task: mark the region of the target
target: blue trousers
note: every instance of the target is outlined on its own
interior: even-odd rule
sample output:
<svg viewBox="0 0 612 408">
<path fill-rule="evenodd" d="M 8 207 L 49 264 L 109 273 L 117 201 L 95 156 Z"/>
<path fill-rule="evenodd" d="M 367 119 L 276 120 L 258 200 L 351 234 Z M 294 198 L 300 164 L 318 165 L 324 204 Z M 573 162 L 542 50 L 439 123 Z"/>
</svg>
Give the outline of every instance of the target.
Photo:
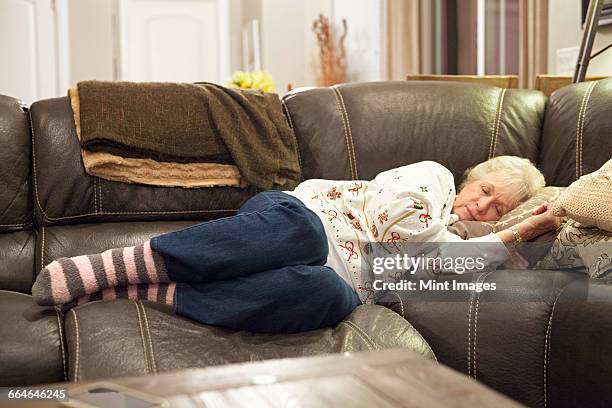
<svg viewBox="0 0 612 408">
<path fill-rule="evenodd" d="M 171 281 L 176 282 L 175 303 L 177 313 L 202 323 L 234 329 L 263 333 L 292 333 L 316 329 L 336 324 L 349 314 L 361 302 L 354 290 L 330 268 L 325 266 L 328 253 L 327 237 L 320 219 L 299 200 L 279 191 L 267 191 L 256 195 L 243 205 L 237 215 L 201 223 L 178 231 L 154 237 L 151 241 L 152 248 L 162 255 Z"/>
</svg>

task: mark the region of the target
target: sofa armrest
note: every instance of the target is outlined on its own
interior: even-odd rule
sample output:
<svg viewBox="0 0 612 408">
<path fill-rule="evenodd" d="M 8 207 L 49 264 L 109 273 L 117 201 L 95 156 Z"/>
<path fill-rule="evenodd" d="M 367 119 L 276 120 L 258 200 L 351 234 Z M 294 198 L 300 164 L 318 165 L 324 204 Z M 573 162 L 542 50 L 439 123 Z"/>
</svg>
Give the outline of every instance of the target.
<svg viewBox="0 0 612 408">
<path fill-rule="evenodd" d="M 261 334 L 229 330 L 218 327 L 204 325 L 176 315 L 166 306 L 155 303 L 124 300 L 91 302 L 74 308 L 66 314 L 65 321 L 69 366 L 69 379 L 77 381 L 84 381 L 107 378 L 153 374 L 189 368 L 198 368 L 242 362 L 335 353 L 390 349 L 409 349 L 429 359 L 436 359 L 430 347 L 416 330 L 397 314 L 386 308 L 374 305 L 361 305 L 335 327 L 293 334 Z"/>
</svg>

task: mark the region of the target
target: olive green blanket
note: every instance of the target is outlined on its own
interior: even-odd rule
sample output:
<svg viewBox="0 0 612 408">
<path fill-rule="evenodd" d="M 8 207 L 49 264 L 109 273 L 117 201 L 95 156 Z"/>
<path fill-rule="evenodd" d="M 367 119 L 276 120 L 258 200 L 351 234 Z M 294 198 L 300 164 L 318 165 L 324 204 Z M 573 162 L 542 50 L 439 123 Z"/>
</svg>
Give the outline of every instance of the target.
<svg viewBox="0 0 612 408">
<path fill-rule="evenodd" d="M 83 150 L 93 152 L 103 152 L 126 158 L 150 159 L 161 162 L 186 163 L 209 163 L 236 164 L 244 183 L 267 190 L 279 186 L 289 190 L 301 180 L 296 139 L 283 114 L 281 103 L 277 95 L 255 91 L 246 91 L 228 88 L 213 84 L 141 83 L 86 81 L 78 83 L 80 143 Z"/>
</svg>

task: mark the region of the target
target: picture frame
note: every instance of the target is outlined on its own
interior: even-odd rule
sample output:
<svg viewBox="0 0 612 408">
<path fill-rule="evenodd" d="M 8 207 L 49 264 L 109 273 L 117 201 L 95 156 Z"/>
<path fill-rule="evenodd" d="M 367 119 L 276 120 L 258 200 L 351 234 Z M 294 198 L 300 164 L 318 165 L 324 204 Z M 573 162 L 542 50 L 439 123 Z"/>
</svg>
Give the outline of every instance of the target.
<svg viewBox="0 0 612 408">
<path fill-rule="evenodd" d="M 604 0 L 604 4 L 602 10 L 598 26 L 604 26 L 612 24 L 612 0 Z M 582 0 L 582 24 L 584 25 L 589 6 L 590 0 Z"/>
</svg>

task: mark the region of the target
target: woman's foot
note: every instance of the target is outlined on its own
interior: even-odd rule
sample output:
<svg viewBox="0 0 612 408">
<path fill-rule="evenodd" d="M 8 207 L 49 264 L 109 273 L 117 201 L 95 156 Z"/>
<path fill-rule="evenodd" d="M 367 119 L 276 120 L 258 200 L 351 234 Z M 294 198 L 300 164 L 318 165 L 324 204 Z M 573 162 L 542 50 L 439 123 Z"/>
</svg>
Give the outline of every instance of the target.
<svg viewBox="0 0 612 408">
<path fill-rule="evenodd" d="M 174 297 L 176 286 L 176 282 L 170 283 L 146 284 L 130 285 L 126 287 L 110 287 L 98 292 L 83 296 L 78 299 L 77 304 L 81 304 L 94 301 L 103 300 L 128 299 L 154 302 L 166 304 L 170 306 L 174 306 Z"/>
<path fill-rule="evenodd" d="M 79 256 L 70 258 L 60 258 L 47 265 L 38 275 L 32 289 L 32 294 L 37 303 L 43 305 L 50 305 L 63 304 L 79 298 L 111 287 L 137 284 L 169 282 L 169 280 L 163 259 L 160 255 L 151 249 L 150 240 L 138 246 L 112 249 L 99 254 Z"/>
</svg>

